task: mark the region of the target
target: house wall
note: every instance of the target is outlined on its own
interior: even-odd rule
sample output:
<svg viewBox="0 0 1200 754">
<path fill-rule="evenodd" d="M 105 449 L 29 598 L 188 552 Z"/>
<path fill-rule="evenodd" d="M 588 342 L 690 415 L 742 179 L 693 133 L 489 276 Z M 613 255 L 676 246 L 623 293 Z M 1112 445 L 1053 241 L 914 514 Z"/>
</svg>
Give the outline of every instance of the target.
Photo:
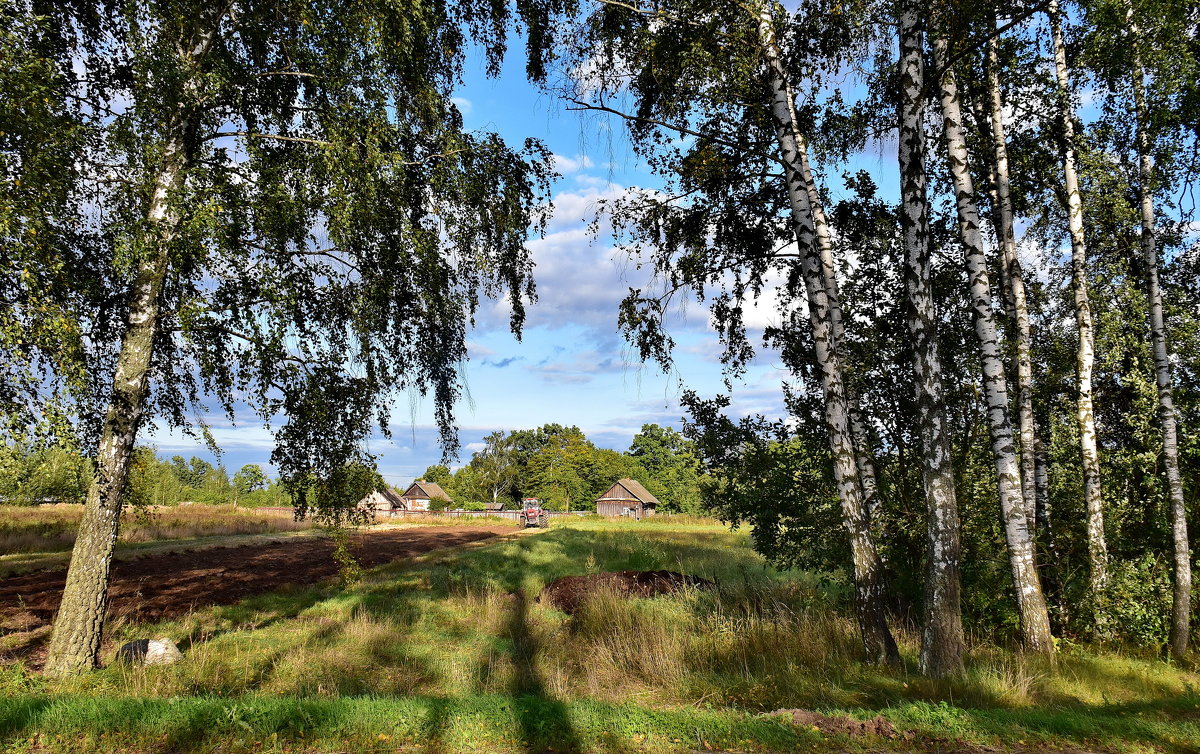
<svg viewBox="0 0 1200 754">
<path fill-rule="evenodd" d="M 632 510 L 629 515 L 635 515 L 639 517 L 645 514 L 646 509 L 639 501 L 633 500 L 625 501 L 597 501 L 597 515 L 604 516 L 619 517 L 625 514 L 626 509 Z"/>
<path fill-rule="evenodd" d="M 384 495 L 378 491 L 374 491 L 361 500 L 358 504 L 359 509 L 364 509 L 382 511 L 387 511 L 392 510 L 392 502 Z"/>
</svg>

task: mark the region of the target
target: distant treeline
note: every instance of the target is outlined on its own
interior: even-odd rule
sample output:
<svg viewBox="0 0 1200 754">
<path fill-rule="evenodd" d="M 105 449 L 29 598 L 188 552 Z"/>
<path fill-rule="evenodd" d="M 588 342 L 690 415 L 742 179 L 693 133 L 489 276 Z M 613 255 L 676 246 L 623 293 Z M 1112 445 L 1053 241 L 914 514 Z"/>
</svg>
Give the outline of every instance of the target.
<svg viewBox="0 0 1200 754">
<path fill-rule="evenodd" d="M 167 460 L 158 457 L 153 448 L 143 447 L 134 450 L 126 502 L 143 505 L 174 505 L 184 502 L 211 504 L 234 504 L 251 507 L 290 505 L 290 499 L 284 489 L 257 464 L 243 465 L 231 478 L 226 468 L 194 456 L 189 459 L 176 455 Z M 92 474 L 93 462 L 78 452 L 58 447 L 36 450 L 9 446 L 0 451 L 0 501 L 10 504 L 33 504 L 49 502 L 84 502 Z"/>
<path fill-rule="evenodd" d="M 494 432 L 484 439 L 484 447 L 473 454 L 469 462 L 453 473 L 444 465 L 429 466 L 422 478 L 440 484 L 453 499 L 453 507 L 482 508 L 485 501 L 515 503 L 525 497 L 539 497 L 551 510 L 594 510 L 596 498 L 616 481 L 626 477 L 636 479 L 661 501 L 660 510 L 701 514 L 705 509 L 701 492 L 703 479 L 693 443 L 675 430 L 645 423 L 626 452 L 597 447 L 578 427 L 548 424 L 536 429 Z"/>
<path fill-rule="evenodd" d="M 547 423 L 540 428 L 491 433 L 466 464 L 453 473 L 446 465 L 428 466 L 422 478 L 440 484 L 452 498 L 452 508 L 483 509 L 487 502 L 516 503 L 525 497 L 540 497 L 551 510 L 594 510 L 596 498 L 620 478 L 635 478 L 659 499 L 661 512 L 705 513 L 701 485 L 708 480 L 702 474 L 694 443 L 672 428 L 645 423 L 626 452 L 597 447 L 578 427 Z M 246 464 L 231 476 L 225 467 L 197 457 L 161 459 L 151 447 L 135 449 L 126 501 L 138 505 L 174 505 L 184 502 L 211 504 L 236 504 L 250 507 L 291 505 L 291 499 L 277 479 L 270 478 L 258 464 Z M 92 473 L 92 461 L 78 452 L 58 447 L 34 450 L 11 446 L 0 449 L 0 501 L 11 504 L 34 504 L 44 502 L 83 502 Z"/>
</svg>

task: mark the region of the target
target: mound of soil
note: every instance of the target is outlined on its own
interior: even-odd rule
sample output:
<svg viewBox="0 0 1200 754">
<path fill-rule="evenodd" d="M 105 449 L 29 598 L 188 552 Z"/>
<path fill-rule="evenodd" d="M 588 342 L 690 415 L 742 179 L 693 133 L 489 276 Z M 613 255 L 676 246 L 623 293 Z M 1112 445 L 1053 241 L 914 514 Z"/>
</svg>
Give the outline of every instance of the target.
<svg viewBox="0 0 1200 754">
<path fill-rule="evenodd" d="M 109 589 L 109 618 L 120 616 L 134 622 L 151 622 L 177 617 L 191 610 L 209 606 L 235 603 L 246 597 L 294 585 L 314 583 L 337 575 L 338 567 L 332 556 L 334 547 L 330 538 L 320 537 L 271 543 L 154 554 L 131 560 L 115 562 Z M 39 668 L 44 657 L 44 643 L 61 598 L 66 570 L 33 572 L 0 580 L 0 637 L 8 638 L 9 651 L 0 651 L 0 662 L 22 659 Z M 362 567 L 373 567 L 442 548 L 458 546 L 513 532 L 510 527 L 484 526 L 456 527 L 441 526 L 363 532 L 351 537 L 351 549 Z"/>
<path fill-rule="evenodd" d="M 652 571 L 632 571 L 610 572 L 562 577 L 545 586 L 537 600 L 570 614 L 577 609 L 586 596 L 597 592 L 606 591 L 625 597 L 650 597 L 677 592 L 689 587 L 708 588 L 715 586 L 713 582 L 699 577 L 665 570 Z"/>
<path fill-rule="evenodd" d="M 786 715 L 795 726 L 811 729 L 815 728 L 825 735 L 842 735 L 857 739 L 875 736 L 899 741 L 897 751 L 945 754 L 1048 754 L 1101 754 L 1095 751 L 1066 746 L 1049 745 L 1042 743 L 1027 745 L 1021 742 L 1014 746 L 995 746 L 975 744 L 959 739 L 951 740 L 923 735 L 911 730 L 898 730 L 885 718 L 878 716 L 864 721 L 845 716 L 832 716 L 805 709 L 778 709 L 770 715 Z"/>
<path fill-rule="evenodd" d="M 801 709 L 781 709 L 771 714 L 788 715 L 795 725 L 808 728 L 816 728 L 826 735 L 846 735 L 852 737 L 876 736 L 886 738 L 894 738 L 898 733 L 889 721 L 880 716 L 864 721 L 845 716 L 829 716 L 809 710 Z"/>
</svg>

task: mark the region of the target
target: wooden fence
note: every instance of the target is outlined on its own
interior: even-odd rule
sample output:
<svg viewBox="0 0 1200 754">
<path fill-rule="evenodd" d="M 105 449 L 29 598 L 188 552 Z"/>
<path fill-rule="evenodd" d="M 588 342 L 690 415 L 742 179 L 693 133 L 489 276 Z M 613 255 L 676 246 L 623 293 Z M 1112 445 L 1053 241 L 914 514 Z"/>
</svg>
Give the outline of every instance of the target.
<svg viewBox="0 0 1200 754">
<path fill-rule="evenodd" d="M 521 516 L 521 510 L 491 511 L 447 510 L 439 511 L 414 511 L 396 510 L 388 511 L 376 510 L 376 520 L 430 517 L 457 518 L 485 518 L 489 517 L 513 520 L 519 520 Z M 579 517 L 593 515 L 592 511 L 543 511 L 550 517 Z"/>
<path fill-rule="evenodd" d="M 422 518 L 483 518 L 490 517 L 511 520 L 519 520 L 521 514 L 520 510 L 492 511 L 447 510 L 435 511 L 375 510 L 375 521 L 388 520 L 401 520 L 410 518 L 418 520 Z M 594 515 L 593 511 L 544 511 L 549 517 L 566 517 L 573 516 L 578 517 Z M 294 509 L 290 507 L 261 507 L 252 510 L 294 513 Z"/>
</svg>

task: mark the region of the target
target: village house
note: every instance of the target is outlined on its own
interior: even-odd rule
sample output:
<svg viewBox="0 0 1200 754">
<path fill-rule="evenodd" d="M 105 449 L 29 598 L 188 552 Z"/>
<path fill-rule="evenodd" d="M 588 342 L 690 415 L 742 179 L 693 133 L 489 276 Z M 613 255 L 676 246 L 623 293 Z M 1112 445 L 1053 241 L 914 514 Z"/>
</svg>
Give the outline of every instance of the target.
<svg viewBox="0 0 1200 754">
<path fill-rule="evenodd" d="M 356 506 L 360 509 L 379 511 L 389 511 L 399 509 L 405 509 L 405 501 L 398 492 L 390 488 L 375 490 L 363 498 Z"/>
<path fill-rule="evenodd" d="M 603 516 L 629 516 L 637 519 L 654 514 L 659 501 L 640 482 L 627 478 L 618 481 L 596 499 L 597 514 Z"/>
<path fill-rule="evenodd" d="M 436 483 L 418 479 L 412 483 L 402 496 L 405 502 L 405 509 L 412 511 L 429 511 L 431 507 L 431 502 L 437 500 L 443 501 L 448 504 L 452 501 L 449 495 Z"/>
</svg>

